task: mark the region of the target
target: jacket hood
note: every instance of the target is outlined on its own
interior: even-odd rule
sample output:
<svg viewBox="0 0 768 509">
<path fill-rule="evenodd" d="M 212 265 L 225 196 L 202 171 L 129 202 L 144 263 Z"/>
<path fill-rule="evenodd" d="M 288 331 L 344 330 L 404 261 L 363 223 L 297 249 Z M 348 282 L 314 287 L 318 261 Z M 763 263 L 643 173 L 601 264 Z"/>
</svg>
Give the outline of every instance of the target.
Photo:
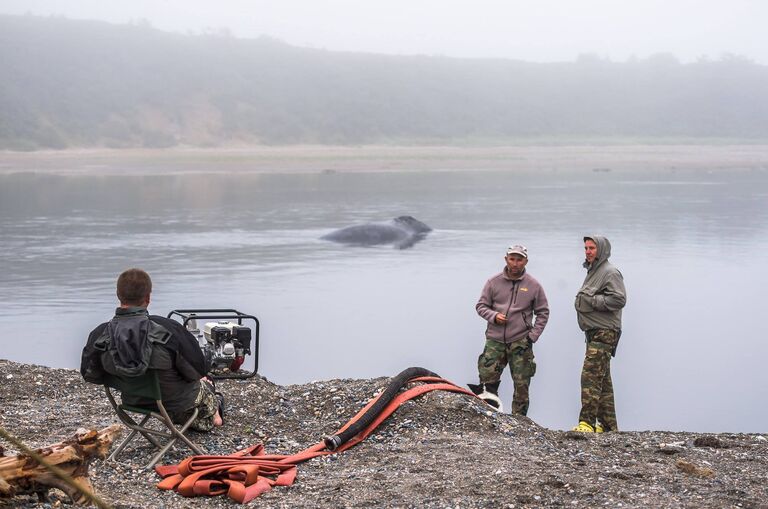
<svg viewBox="0 0 768 509">
<path fill-rule="evenodd" d="M 114 318 L 108 323 L 101 337 L 97 339 L 94 345 L 99 351 L 106 351 L 110 358 L 117 375 L 128 376 L 137 376 L 143 374 L 149 366 L 153 343 L 165 344 L 169 338 L 169 332 L 163 327 L 151 321 L 147 309 L 140 307 L 132 307 L 130 308 L 118 308 Z"/>
<path fill-rule="evenodd" d="M 597 267 L 609 259 L 611 255 L 611 245 L 609 241 L 606 237 L 599 235 L 586 235 L 583 239 L 584 241 L 588 240 L 592 240 L 596 243 L 598 251 L 597 257 L 591 265 L 585 261 L 583 266 L 588 269 L 592 269 Z"/>
</svg>

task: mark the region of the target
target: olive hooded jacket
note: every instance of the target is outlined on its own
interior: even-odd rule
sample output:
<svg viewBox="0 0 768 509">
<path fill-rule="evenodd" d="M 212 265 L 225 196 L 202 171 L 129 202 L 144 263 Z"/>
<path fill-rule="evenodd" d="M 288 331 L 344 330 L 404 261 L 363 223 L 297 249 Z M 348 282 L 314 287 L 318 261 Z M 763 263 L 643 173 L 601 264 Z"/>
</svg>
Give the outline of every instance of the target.
<svg viewBox="0 0 768 509">
<path fill-rule="evenodd" d="M 608 329 L 620 331 L 622 327 L 622 309 L 626 303 L 626 292 L 621 272 L 608 261 L 611 254 L 611 245 L 607 238 L 599 235 L 584 236 L 584 240 L 593 240 L 597 246 L 597 256 L 592 264 L 584 262 L 584 266 L 587 270 L 587 274 L 582 286 L 576 296 L 575 305 L 579 327 L 584 331 L 592 329 Z"/>
</svg>

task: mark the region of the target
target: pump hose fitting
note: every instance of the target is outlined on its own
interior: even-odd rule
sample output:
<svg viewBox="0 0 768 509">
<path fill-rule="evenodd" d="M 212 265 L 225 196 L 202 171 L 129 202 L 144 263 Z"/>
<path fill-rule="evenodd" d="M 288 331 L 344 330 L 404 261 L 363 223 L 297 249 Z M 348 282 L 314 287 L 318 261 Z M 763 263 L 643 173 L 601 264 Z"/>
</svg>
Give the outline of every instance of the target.
<svg viewBox="0 0 768 509">
<path fill-rule="evenodd" d="M 424 376 L 431 377 L 437 377 L 437 374 L 424 368 L 418 367 L 411 367 L 404 370 L 392 379 L 387 387 L 373 405 L 353 424 L 349 428 L 338 434 L 326 437 L 323 440 L 327 450 L 332 451 L 336 450 L 349 440 L 357 435 L 367 427 L 384 409 L 396 396 L 403 386 L 411 379 Z"/>
</svg>

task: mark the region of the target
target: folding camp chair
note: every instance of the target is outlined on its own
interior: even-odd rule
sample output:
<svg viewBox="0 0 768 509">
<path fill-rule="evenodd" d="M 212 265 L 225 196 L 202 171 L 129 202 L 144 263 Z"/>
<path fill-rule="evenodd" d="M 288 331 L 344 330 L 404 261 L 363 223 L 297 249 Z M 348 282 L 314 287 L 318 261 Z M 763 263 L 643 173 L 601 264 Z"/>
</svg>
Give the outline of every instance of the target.
<svg viewBox="0 0 768 509">
<path fill-rule="evenodd" d="M 121 442 L 108 459 L 113 462 L 138 433 L 143 436 L 159 450 L 152 458 L 145 468 L 149 469 L 157 463 L 174 444 L 179 439 L 183 442 L 198 455 L 206 454 L 203 450 L 195 444 L 184 434 L 198 415 L 198 408 L 194 409 L 191 416 L 178 428 L 174 424 L 163 405 L 157 371 L 149 369 L 144 375 L 133 377 L 106 375 L 104 385 L 107 396 L 112 406 L 122 423 L 132 430 L 126 439 Z M 154 405 L 148 406 L 135 406 L 122 403 L 118 404 L 111 389 L 119 390 L 122 398 L 127 395 L 135 396 L 154 401 Z M 153 418 L 163 425 L 163 430 L 151 428 L 145 425 Z M 143 418 L 138 423 L 130 414 L 142 414 Z M 167 440 L 163 445 L 156 437 Z"/>
</svg>

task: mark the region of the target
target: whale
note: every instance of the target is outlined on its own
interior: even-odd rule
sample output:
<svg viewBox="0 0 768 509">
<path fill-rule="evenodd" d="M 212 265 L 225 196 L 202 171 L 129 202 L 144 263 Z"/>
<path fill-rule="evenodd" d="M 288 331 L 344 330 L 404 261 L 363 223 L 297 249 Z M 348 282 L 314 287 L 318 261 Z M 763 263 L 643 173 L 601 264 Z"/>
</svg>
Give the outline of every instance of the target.
<svg viewBox="0 0 768 509">
<path fill-rule="evenodd" d="M 399 249 L 409 248 L 426 237 L 427 233 L 433 230 L 429 226 L 411 216 L 400 216 L 388 221 L 367 223 L 345 227 L 322 236 L 321 239 L 343 244 L 355 246 L 373 246 L 390 244 Z"/>
</svg>

